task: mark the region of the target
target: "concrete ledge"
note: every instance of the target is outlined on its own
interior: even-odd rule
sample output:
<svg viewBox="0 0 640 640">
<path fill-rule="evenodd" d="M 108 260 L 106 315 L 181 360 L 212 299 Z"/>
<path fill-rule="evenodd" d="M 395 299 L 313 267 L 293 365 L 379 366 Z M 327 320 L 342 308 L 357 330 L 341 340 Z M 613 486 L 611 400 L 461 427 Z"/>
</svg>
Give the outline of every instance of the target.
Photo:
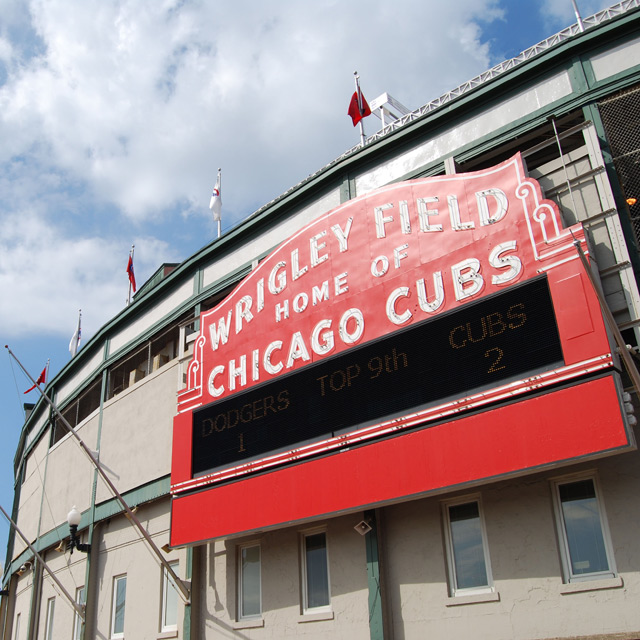
<svg viewBox="0 0 640 640">
<path fill-rule="evenodd" d="M 472 594 L 461 596 L 454 596 L 447 598 L 444 605 L 448 607 L 491 602 L 500 602 L 500 596 L 499 592 L 491 592 L 489 593 Z"/>
<path fill-rule="evenodd" d="M 233 622 L 231 626 L 235 630 L 255 628 L 259 628 L 264 627 L 264 619 L 260 617 L 260 618 L 249 619 Z"/>
<path fill-rule="evenodd" d="M 559 593 L 562 595 L 600 590 L 620 588 L 624 586 L 623 579 L 619 575 L 618 577 L 587 581 L 562 584 L 559 589 Z M 635 638 L 636 634 L 631 637 Z"/>
<path fill-rule="evenodd" d="M 298 617 L 298 623 L 304 623 L 317 621 L 330 620 L 334 619 L 334 611 L 327 611 L 325 612 L 311 613 L 307 614 L 303 614 Z"/>
</svg>

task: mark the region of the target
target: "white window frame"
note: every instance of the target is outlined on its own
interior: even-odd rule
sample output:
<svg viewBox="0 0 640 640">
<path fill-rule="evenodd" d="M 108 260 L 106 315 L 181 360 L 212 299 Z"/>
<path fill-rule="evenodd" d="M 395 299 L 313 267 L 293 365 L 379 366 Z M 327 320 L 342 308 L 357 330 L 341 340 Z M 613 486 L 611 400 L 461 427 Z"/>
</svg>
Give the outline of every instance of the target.
<svg viewBox="0 0 640 640">
<path fill-rule="evenodd" d="M 47 599 L 47 604 L 45 626 L 45 632 L 44 636 L 45 640 L 54 640 L 53 629 L 54 618 L 55 612 L 55 601 L 56 599 L 55 596 Z"/>
<path fill-rule="evenodd" d="M 178 630 L 178 590 L 166 567 L 162 567 L 162 590 L 160 618 L 160 630 L 162 633 L 176 631 Z M 175 622 L 171 622 L 167 623 L 167 615 L 169 598 L 175 602 Z M 169 564 L 173 571 L 178 575 L 179 561 L 171 561 Z"/>
<path fill-rule="evenodd" d="M 74 616 L 73 639 L 76 640 L 81 640 L 82 636 L 82 627 L 83 623 L 82 619 L 78 613 L 76 612 Z M 76 588 L 75 599 L 76 603 L 82 606 L 85 604 L 85 589 L 84 585 Z"/>
<path fill-rule="evenodd" d="M 478 493 L 461 497 L 454 500 L 450 500 L 442 502 L 442 510 L 448 574 L 449 578 L 449 594 L 453 597 L 494 593 L 494 587 L 484 513 L 481 497 Z M 450 514 L 450 508 L 470 503 L 477 503 L 479 524 L 482 543 L 482 548 L 487 584 L 471 587 L 458 587 L 458 579 L 455 560 L 456 554 L 452 532 Z"/>
<path fill-rule="evenodd" d="M 262 618 L 262 553 L 260 542 L 253 541 L 238 545 L 237 550 L 237 617 L 238 621 L 247 620 L 254 620 Z M 258 548 L 259 557 L 258 568 L 259 572 L 258 581 L 258 604 L 259 612 L 254 614 L 245 614 L 243 610 L 243 600 L 244 584 L 242 566 L 242 555 L 244 550 L 255 547 Z"/>
<path fill-rule="evenodd" d="M 125 612 L 123 609 L 123 630 L 116 632 L 115 630 L 117 607 L 117 602 L 118 586 L 124 579 L 124 585 L 125 593 L 123 606 L 126 608 L 126 588 L 127 574 L 122 574 L 113 577 L 112 588 L 112 600 L 111 615 L 110 632 L 111 630 L 110 638 L 115 639 L 124 637 L 124 630 Z"/>
<path fill-rule="evenodd" d="M 300 555 L 302 598 L 302 608 L 303 614 L 310 614 L 331 612 L 331 583 L 329 567 L 329 548 L 327 530 L 325 527 L 302 531 L 300 534 Z M 307 539 L 318 534 L 323 534 L 325 541 L 325 553 L 327 586 L 327 597 L 328 601 L 327 605 L 309 606 L 308 580 L 308 574 L 306 546 Z"/>
<path fill-rule="evenodd" d="M 15 627 L 13 638 L 15 640 L 19 640 L 20 628 L 21 614 L 20 612 L 16 614 Z"/>
<path fill-rule="evenodd" d="M 591 471 L 552 479 L 553 498 L 555 519 L 562 565 L 564 582 L 568 583 L 583 582 L 593 580 L 617 578 L 617 572 L 605 508 L 596 472 Z M 593 484 L 603 543 L 608 566 L 608 570 L 580 573 L 574 573 L 572 566 L 570 543 L 568 538 L 560 493 L 561 486 L 590 480 Z"/>
</svg>

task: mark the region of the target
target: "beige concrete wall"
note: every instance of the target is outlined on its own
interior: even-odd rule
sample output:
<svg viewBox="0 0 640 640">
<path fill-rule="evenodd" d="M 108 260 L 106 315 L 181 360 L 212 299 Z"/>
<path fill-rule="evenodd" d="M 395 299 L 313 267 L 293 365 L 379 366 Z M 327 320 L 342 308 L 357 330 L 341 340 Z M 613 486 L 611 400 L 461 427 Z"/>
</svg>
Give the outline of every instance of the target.
<svg viewBox="0 0 640 640">
<path fill-rule="evenodd" d="M 113 354 L 128 343 L 151 328 L 155 324 L 178 307 L 193 295 L 194 291 L 193 279 L 187 277 L 185 281 L 174 291 L 159 300 L 145 313 L 136 317 L 132 322 L 110 337 L 109 345 L 109 355 Z"/>
<path fill-rule="evenodd" d="M 70 602 L 60 591 L 48 572 L 43 572 L 39 617 L 39 637 L 45 638 L 44 633 L 47 617 L 47 603 L 50 598 L 55 598 L 55 604 L 53 620 L 53 638 L 73 638 L 73 629 L 75 613 Z M 68 553 L 62 553 L 51 550 L 43 556 L 45 561 L 56 577 L 62 584 L 70 596 L 75 600 L 77 588 L 85 585 L 86 556 L 77 552 L 72 555 Z"/>
<path fill-rule="evenodd" d="M 98 531 L 98 549 L 93 561 L 97 563 L 93 586 L 99 589 L 95 636 L 99 638 L 110 638 L 111 604 L 114 576 L 127 575 L 125 614 L 125 638 L 159 638 L 162 585 L 162 566 L 138 532 L 124 516 L 117 516 L 101 524 Z M 159 548 L 169 542 L 169 500 L 165 499 L 139 508 L 136 514 Z M 185 578 L 186 553 L 183 549 L 165 554 L 167 561 L 179 560 L 178 576 Z M 184 608 L 179 598 L 178 609 L 178 629 L 180 638 L 184 615 Z"/>
<path fill-rule="evenodd" d="M 178 386 L 178 361 L 174 360 L 105 403 L 100 446 L 100 460 L 105 470 L 118 489 L 122 493 L 170 473 L 173 419 L 176 412 L 176 397 Z M 96 503 L 99 503 L 112 497 L 104 482 L 98 482 Z"/>
<path fill-rule="evenodd" d="M 221 277 L 237 269 L 283 242 L 300 229 L 325 213 L 340 205 L 340 189 L 334 189 L 326 195 L 299 211 L 293 216 L 282 222 L 270 225 L 267 230 L 254 240 L 247 242 L 240 248 L 218 259 L 202 269 L 202 284 L 205 289 Z"/>
<path fill-rule="evenodd" d="M 90 508 L 94 473 L 94 466 L 71 434 L 68 434 L 49 450 L 45 486 L 45 498 L 42 505 L 41 525 L 40 529 L 43 534 L 66 522 L 68 512 L 75 505 L 81 513 Z M 78 426 L 76 430 L 81 439 L 91 448 L 96 448 L 99 421 L 99 417 L 97 409 L 93 415 Z"/>
<path fill-rule="evenodd" d="M 19 510 L 16 523 L 28 540 L 32 542 L 37 538 L 44 479 L 49 441 L 49 432 L 47 431 L 34 447 L 28 456 L 26 474 L 20 490 Z M 21 537 L 16 534 L 13 552 L 14 559 L 27 548 Z"/>
<path fill-rule="evenodd" d="M 640 631 L 640 611 L 636 605 L 640 589 L 640 559 L 637 542 L 640 507 L 634 497 L 640 489 L 639 458 L 638 453 L 627 453 L 595 463 L 579 465 L 474 489 L 482 498 L 494 584 L 499 600 L 483 602 L 462 598 L 449 597 L 441 515 L 441 498 L 422 499 L 384 509 L 385 565 L 395 640 L 434 638 L 488 640 L 530 640 L 536 638 L 563 638 Z M 555 527 L 550 478 L 588 469 L 597 469 L 610 529 L 615 558 L 620 578 L 564 585 Z M 446 499 L 462 496 L 465 492 L 446 495 Z"/>
<path fill-rule="evenodd" d="M 12 623 L 12 640 L 22 639 L 27 637 L 27 632 L 29 621 L 29 614 L 31 603 L 32 591 L 34 574 L 31 566 L 28 571 L 17 577 L 16 592 L 16 597 L 11 625 Z M 19 634 L 16 638 L 16 623 L 19 615 Z"/>
<path fill-rule="evenodd" d="M 293 527 L 238 539 L 214 542 L 207 546 L 202 562 L 203 579 L 200 624 L 200 632 L 203 638 L 242 638 L 247 640 L 276 639 L 301 636 L 310 640 L 332 638 L 351 640 L 369 640 L 367 572 L 364 540 L 353 528 L 363 517 L 359 513 L 326 521 L 331 601 L 331 610 L 329 614 L 302 615 L 300 559 L 300 533 L 310 527 Z M 262 606 L 262 620 L 237 622 L 237 596 L 236 555 L 238 545 L 257 540 L 261 547 Z"/>
</svg>

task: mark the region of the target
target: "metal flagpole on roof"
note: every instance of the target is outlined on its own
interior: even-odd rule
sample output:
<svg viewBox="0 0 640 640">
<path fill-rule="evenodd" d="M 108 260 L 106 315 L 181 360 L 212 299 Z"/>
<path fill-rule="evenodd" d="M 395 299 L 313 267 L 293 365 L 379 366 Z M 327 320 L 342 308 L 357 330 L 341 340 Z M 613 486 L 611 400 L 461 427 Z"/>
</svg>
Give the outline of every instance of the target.
<svg viewBox="0 0 640 640">
<path fill-rule="evenodd" d="M 128 519 L 134 524 L 169 575 L 183 597 L 185 604 L 190 604 L 190 590 L 175 572 L 153 540 L 103 469 L 93 452 L 86 444 L 62 414 L 55 403 L 42 390 L 38 385 L 38 390 L 45 401 L 55 413 L 57 417 L 76 440 L 80 447 L 90 460 L 103 480 L 111 491 L 114 496 L 123 508 Z M 16 356 L 7 345 L 4 346 L 30 380 L 35 383 L 33 379 Z"/>
<path fill-rule="evenodd" d="M 213 214 L 214 221 L 217 221 L 217 237 L 221 238 L 221 210 L 222 206 L 221 195 L 221 168 L 218 168 L 216 183 L 211 195 L 209 207 Z"/>
<path fill-rule="evenodd" d="M 128 295 L 126 305 L 128 306 L 131 300 L 132 286 L 132 281 L 133 265 L 133 261 L 135 246 L 136 245 L 132 244 L 129 256 L 127 267 L 128 278 L 129 282 L 128 289 Z"/>
<path fill-rule="evenodd" d="M 359 84 L 359 76 L 357 71 L 354 71 L 354 78 L 357 98 L 358 108 L 361 114 L 363 113 L 362 96 Z M 364 147 L 366 140 L 363 122 L 363 118 L 361 118 L 359 122 L 360 133 L 361 141 L 361 145 Z"/>
<path fill-rule="evenodd" d="M 573 5 L 574 10 L 576 17 L 580 32 L 584 32 L 584 25 L 577 5 L 576 0 L 571 0 Z"/>
<path fill-rule="evenodd" d="M 218 189 L 219 193 L 218 197 L 221 205 L 221 168 L 219 168 L 218 171 Z M 221 214 L 219 214 L 217 220 L 217 237 L 220 238 L 221 236 Z"/>
</svg>

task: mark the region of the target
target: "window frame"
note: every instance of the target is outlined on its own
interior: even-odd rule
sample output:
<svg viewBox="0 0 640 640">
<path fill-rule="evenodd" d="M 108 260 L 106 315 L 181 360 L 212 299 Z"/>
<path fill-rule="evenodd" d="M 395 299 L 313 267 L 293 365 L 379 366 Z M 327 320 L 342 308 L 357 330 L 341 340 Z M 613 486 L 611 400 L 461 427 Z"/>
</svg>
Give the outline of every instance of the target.
<svg viewBox="0 0 640 640">
<path fill-rule="evenodd" d="M 329 548 L 327 530 L 325 526 L 321 528 L 316 528 L 300 532 L 300 555 L 301 577 L 301 587 L 302 595 L 301 602 L 303 615 L 332 612 L 330 568 L 329 557 Z M 324 535 L 325 562 L 326 564 L 326 580 L 327 586 L 326 591 L 327 601 L 327 605 L 309 606 L 309 584 L 308 579 L 309 575 L 307 559 L 307 540 L 311 537 L 320 534 Z"/>
<path fill-rule="evenodd" d="M 178 590 L 166 567 L 162 566 L 162 587 L 160 617 L 160 633 L 178 631 L 178 609 L 179 597 Z M 168 594 L 171 587 L 175 600 L 175 622 L 167 624 L 167 614 Z M 178 574 L 179 566 L 179 560 L 169 562 L 169 564 L 176 574 Z"/>
<path fill-rule="evenodd" d="M 55 601 L 56 599 L 55 596 L 48 598 L 47 603 L 45 625 L 45 631 L 44 636 L 45 640 L 54 640 L 53 632 L 55 612 Z"/>
<path fill-rule="evenodd" d="M 449 580 L 449 597 L 455 597 L 495 593 L 495 588 L 491 566 L 491 561 L 482 500 L 480 494 L 470 494 L 451 500 L 443 501 L 442 506 L 442 514 L 446 554 L 447 569 Z M 456 552 L 452 533 L 450 508 L 473 503 L 477 504 L 479 530 L 481 537 L 484 566 L 487 584 L 470 587 L 459 587 L 456 569 Z"/>
<path fill-rule="evenodd" d="M 20 628 L 21 616 L 21 612 L 18 612 L 16 616 L 14 627 L 13 636 L 13 640 L 19 640 Z"/>
<path fill-rule="evenodd" d="M 110 627 L 110 638 L 115 639 L 124 637 L 124 628 L 126 605 L 126 596 L 127 574 L 119 574 L 121 575 L 114 576 L 112 580 L 112 599 Z M 122 618 L 122 631 L 115 631 L 117 610 L 118 592 L 118 586 L 122 580 L 124 583 L 124 592 Z"/>
<path fill-rule="evenodd" d="M 73 634 L 73 640 L 81 640 L 82 636 L 82 627 L 83 623 L 82 619 L 76 611 L 74 615 Z M 75 602 L 81 606 L 85 605 L 85 586 L 83 585 L 76 588 L 75 597 Z"/>
<path fill-rule="evenodd" d="M 262 551 L 260 541 L 252 541 L 237 545 L 236 573 L 237 577 L 237 621 L 254 620 L 260 620 L 262 617 Z M 257 548 L 259 553 L 258 566 L 258 613 L 246 614 L 243 611 L 243 595 L 245 582 L 242 569 L 242 555 L 244 550 L 252 548 Z"/>
<path fill-rule="evenodd" d="M 563 582 L 568 583 L 574 583 L 614 578 L 618 577 L 605 507 L 596 471 L 590 471 L 551 479 L 556 530 L 558 538 L 558 545 L 563 573 Z M 598 517 L 600 524 L 600 530 L 608 567 L 606 571 L 596 571 L 585 573 L 574 573 L 569 539 L 566 528 L 566 521 L 562 506 L 562 500 L 559 487 L 590 480 L 593 486 L 595 503 L 598 510 Z"/>
</svg>

